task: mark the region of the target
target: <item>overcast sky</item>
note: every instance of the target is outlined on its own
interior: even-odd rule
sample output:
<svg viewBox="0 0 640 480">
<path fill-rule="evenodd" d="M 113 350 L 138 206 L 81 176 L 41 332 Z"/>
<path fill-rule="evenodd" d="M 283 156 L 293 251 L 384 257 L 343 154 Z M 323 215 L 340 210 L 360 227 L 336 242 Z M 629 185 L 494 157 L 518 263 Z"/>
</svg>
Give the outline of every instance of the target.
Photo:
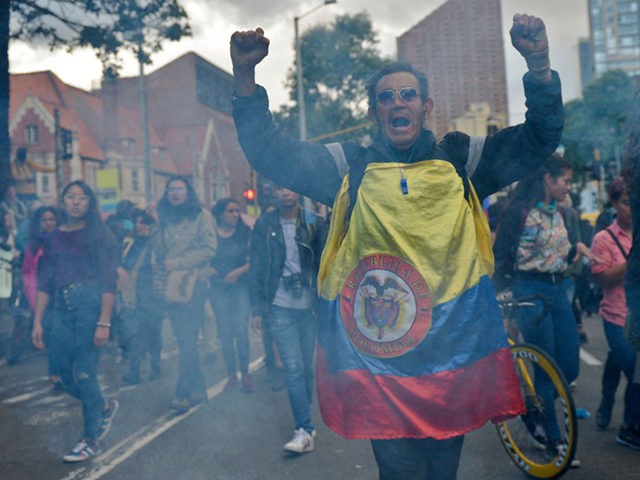
<svg viewBox="0 0 640 480">
<path fill-rule="evenodd" d="M 166 43 L 163 51 L 153 57 L 152 71 L 188 51 L 193 51 L 225 70 L 231 71 L 228 43 L 230 35 L 236 30 L 252 29 L 260 25 L 271 40 L 270 53 L 258 68 L 257 80 L 269 90 L 272 105 L 277 106 L 286 101 L 287 95 L 284 86 L 286 73 L 293 63 L 294 16 L 304 14 L 324 1 L 322 0 L 181 0 L 189 15 L 194 36 L 179 43 Z M 521 77 L 526 69 L 524 61 L 509 43 L 508 31 L 513 13 L 527 13 L 540 16 L 546 23 L 550 40 L 551 66 L 560 72 L 565 102 L 580 95 L 577 50 L 578 39 L 588 36 L 587 0 L 502 0 L 503 34 L 506 43 L 505 48 L 511 122 L 520 122 L 524 112 Z M 328 22 L 337 14 L 353 14 L 368 10 L 379 37 L 381 52 L 388 56 L 396 56 L 396 38 L 413 26 L 442 4 L 445 0 L 339 0 L 336 4 L 324 6 L 300 20 L 300 32 L 317 23 Z M 65 82 L 87 90 L 100 79 L 101 67 L 93 51 L 76 51 L 70 54 L 61 51 L 50 53 L 46 47 L 34 48 L 15 41 L 10 47 L 10 72 L 17 73 L 45 70 L 51 70 Z M 131 55 L 124 54 L 125 66 L 120 75 L 126 76 L 137 75 L 137 65 Z"/>
</svg>

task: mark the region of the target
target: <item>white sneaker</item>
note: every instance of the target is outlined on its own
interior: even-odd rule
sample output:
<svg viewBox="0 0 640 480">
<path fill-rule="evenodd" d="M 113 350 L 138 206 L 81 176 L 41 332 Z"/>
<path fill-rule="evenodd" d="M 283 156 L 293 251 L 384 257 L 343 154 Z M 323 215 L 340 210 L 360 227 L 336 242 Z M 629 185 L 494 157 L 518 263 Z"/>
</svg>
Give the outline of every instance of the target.
<svg viewBox="0 0 640 480">
<path fill-rule="evenodd" d="M 314 445 L 315 429 L 311 434 L 302 428 L 301 428 L 294 431 L 293 439 L 284 445 L 284 450 L 289 452 L 302 453 L 310 452 L 314 450 Z"/>
<path fill-rule="evenodd" d="M 70 463 L 81 462 L 87 460 L 92 457 L 98 455 L 102 452 L 100 445 L 96 442 L 91 442 L 85 439 L 78 442 L 71 452 L 63 457 L 63 461 Z"/>
</svg>

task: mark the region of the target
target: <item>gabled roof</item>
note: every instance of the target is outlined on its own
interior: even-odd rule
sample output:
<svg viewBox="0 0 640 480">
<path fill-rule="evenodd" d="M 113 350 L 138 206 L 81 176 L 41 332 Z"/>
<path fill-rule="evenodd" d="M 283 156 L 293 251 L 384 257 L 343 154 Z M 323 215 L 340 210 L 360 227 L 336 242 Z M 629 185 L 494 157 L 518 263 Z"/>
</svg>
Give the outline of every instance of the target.
<svg viewBox="0 0 640 480">
<path fill-rule="evenodd" d="M 182 127 L 174 127 L 158 129 L 169 149 L 178 169 L 178 173 L 182 175 L 191 175 L 193 171 L 193 154 L 197 160 L 217 158 L 226 163 L 245 160 L 238 142 L 233 120 L 228 116 L 212 110 L 208 124 L 195 125 Z M 225 166 L 232 168 L 233 164 Z"/>
<path fill-rule="evenodd" d="M 11 74 L 10 79 L 10 117 L 12 126 L 17 124 L 27 108 L 37 106 L 41 111 L 43 107 L 48 115 L 41 115 L 52 132 L 54 112 L 57 108 L 60 115 L 60 127 L 77 132 L 79 142 L 79 156 L 86 158 L 105 162 L 103 109 L 101 96 L 66 84 L 50 71 L 22 74 Z M 143 145 L 139 110 L 122 107 L 117 107 L 118 138 L 135 138 L 136 156 L 141 157 Z M 170 157 L 154 163 L 154 168 L 162 172 L 175 173 L 176 168 Z M 152 125 L 149 125 L 149 142 L 151 147 L 167 148 Z"/>
<path fill-rule="evenodd" d="M 104 160 L 104 154 L 100 145 L 100 138 L 90 129 L 82 108 L 78 108 L 79 104 L 88 104 L 89 111 L 100 110 L 101 106 L 92 97 L 90 93 L 63 83 L 56 75 L 49 71 L 10 75 L 10 117 L 14 126 L 19 120 L 20 114 L 25 112 L 19 109 L 30 96 L 36 98 L 49 114 L 50 118 L 54 118 L 54 110 L 58 110 L 60 117 L 60 126 L 65 129 L 77 132 L 79 140 L 80 156 L 96 160 Z M 47 125 L 51 131 L 54 125 Z"/>
</svg>

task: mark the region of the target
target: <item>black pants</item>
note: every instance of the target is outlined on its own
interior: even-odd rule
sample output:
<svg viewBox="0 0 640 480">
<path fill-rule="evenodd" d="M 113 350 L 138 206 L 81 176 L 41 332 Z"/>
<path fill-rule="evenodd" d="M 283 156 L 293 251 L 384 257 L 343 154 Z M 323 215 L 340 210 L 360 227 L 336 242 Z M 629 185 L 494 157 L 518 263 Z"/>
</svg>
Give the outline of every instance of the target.
<svg viewBox="0 0 640 480">
<path fill-rule="evenodd" d="M 373 451 L 378 467 L 380 480 L 455 480 L 462 448 L 464 436 L 459 436 L 444 440 L 436 440 L 432 438 L 416 439 L 371 440 Z"/>
</svg>

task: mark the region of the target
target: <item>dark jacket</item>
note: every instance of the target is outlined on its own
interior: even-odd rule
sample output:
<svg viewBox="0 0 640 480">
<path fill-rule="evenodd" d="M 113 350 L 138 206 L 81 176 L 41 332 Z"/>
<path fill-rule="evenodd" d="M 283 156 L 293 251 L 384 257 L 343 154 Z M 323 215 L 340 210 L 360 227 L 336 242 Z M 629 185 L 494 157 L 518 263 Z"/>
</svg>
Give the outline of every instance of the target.
<svg viewBox="0 0 640 480">
<path fill-rule="evenodd" d="M 284 236 L 280 223 L 280 210 L 273 210 L 265 213 L 258 219 L 253 229 L 250 245 L 250 262 L 251 266 L 249 274 L 252 315 L 257 316 L 265 316 L 269 311 L 270 306 L 274 300 L 279 281 L 283 273 L 286 256 L 286 250 Z M 296 228 L 296 239 L 300 256 L 300 262 L 302 273 L 310 282 L 312 299 L 316 299 L 316 279 L 322 251 L 326 237 L 326 230 L 324 220 L 320 217 L 307 210 L 300 208 Z"/>
</svg>

